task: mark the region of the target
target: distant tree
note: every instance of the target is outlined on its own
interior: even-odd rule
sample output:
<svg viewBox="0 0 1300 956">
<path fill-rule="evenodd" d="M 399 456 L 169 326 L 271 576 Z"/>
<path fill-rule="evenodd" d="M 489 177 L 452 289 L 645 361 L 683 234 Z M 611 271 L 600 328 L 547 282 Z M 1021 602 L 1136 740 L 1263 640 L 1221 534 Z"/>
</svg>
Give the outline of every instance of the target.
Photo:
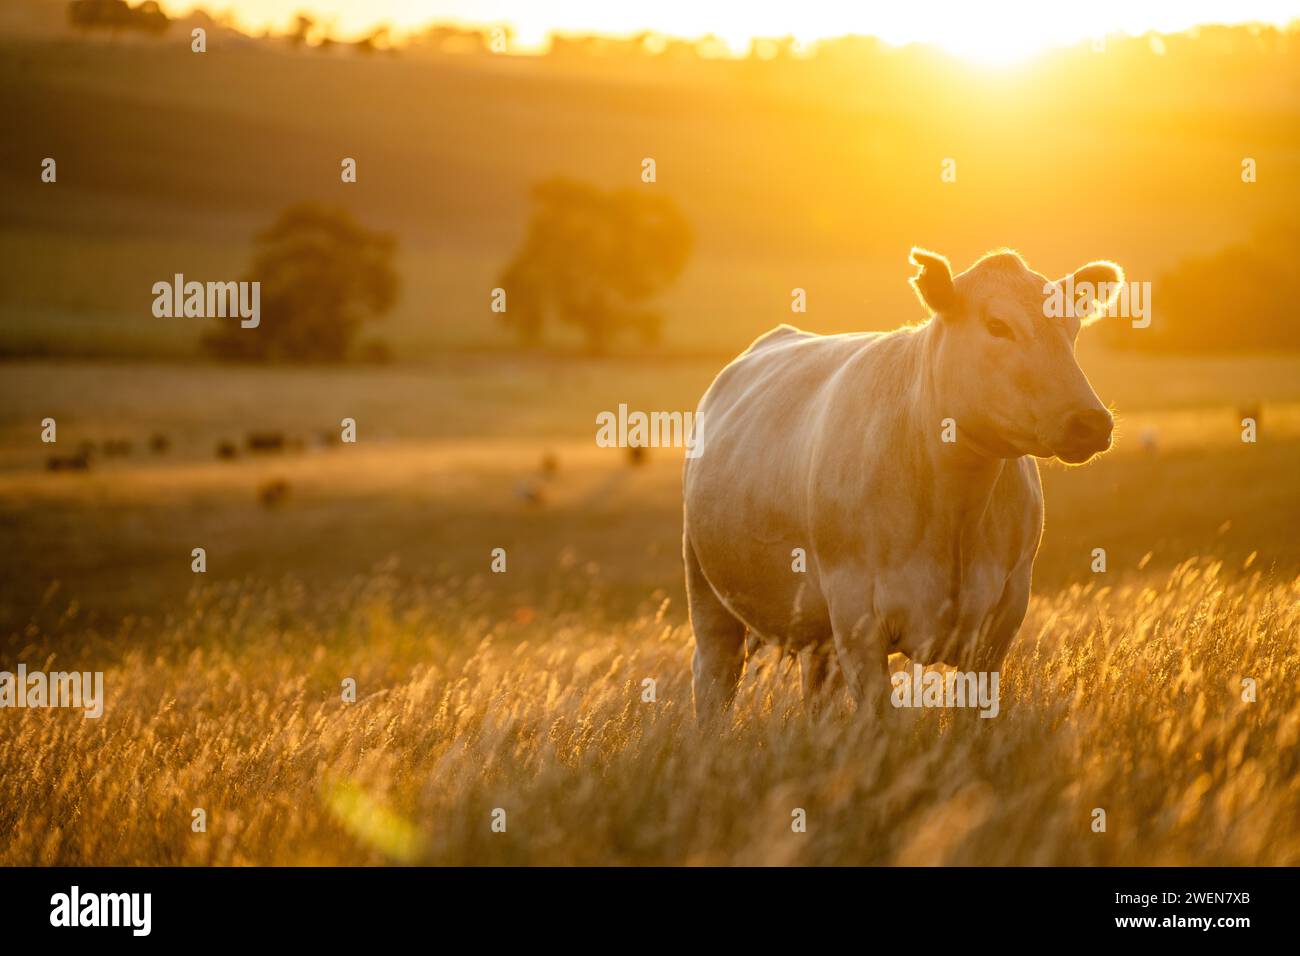
<svg viewBox="0 0 1300 956">
<path fill-rule="evenodd" d="M 255 236 L 256 248 L 249 280 L 261 282 L 261 318 L 259 328 L 246 329 L 227 319 L 218 319 L 221 325 L 204 339 L 205 348 L 222 358 L 267 361 L 338 361 L 346 358 L 359 326 L 388 312 L 396 302 L 399 280 L 392 264 L 396 243 L 390 234 L 369 231 L 357 224 L 347 212 L 310 203 L 301 203 L 287 208 L 270 227 Z"/>
<path fill-rule="evenodd" d="M 382 25 L 369 34 L 351 45 L 359 52 L 365 54 L 375 53 L 377 49 L 388 48 L 390 37 L 390 28 L 386 25 Z"/>
<path fill-rule="evenodd" d="M 1187 258 L 1157 279 L 1153 292 L 1152 327 L 1135 331 L 1124 319 L 1104 322 L 1111 344 L 1152 352 L 1191 353 L 1300 348 L 1300 322 L 1296 318 L 1293 304 L 1300 296 L 1300 227 L 1283 223 L 1261 231 L 1252 239 L 1203 256 Z"/>
<path fill-rule="evenodd" d="M 692 240 L 689 225 L 671 200 L 644 189 L 626 188 L 608 191 L 558 176 L 533 187 L 534 207 L 524 242 L 497 280 L 506 293 L 507 307 L 502 316 L 525 343 L 538 341 L 548 316 L 579 328 L 593 352 L 602 353 L 621 332 L 635 332 L 647 343 L 658 340 L 663 317 L 642 305 L 679 275 L 689 256 Z"/>
<path fill-rule="evenodd" d="M 440 25 L 428 29 L 424 35 L 424 40 L 436 52 L 450 54 L 469 54 L 490 52 L 491 33 L 487 30 Z M 507 28 L 506 33 L 507 38 L 513 35 Z"/>
<path fill-rule="evenodd" d="M 308 36 L 315 24 L 311 18 L 303 13 L 298 13 L 294 19 L 294 27 L 287 35 L 290 45 L 296 48 L 305 45 Z"/>
<path fill-rule="evenodd" d="M 68 6 L 69 23 L 76 29 L 104 29 L 114 32 L 121 30 L 132 30 L 157 35 L 166 31 L 171 22 L 155 0 L 147 0 L 133 8 L 124 0 L 71 0 Z"/>
</svg>

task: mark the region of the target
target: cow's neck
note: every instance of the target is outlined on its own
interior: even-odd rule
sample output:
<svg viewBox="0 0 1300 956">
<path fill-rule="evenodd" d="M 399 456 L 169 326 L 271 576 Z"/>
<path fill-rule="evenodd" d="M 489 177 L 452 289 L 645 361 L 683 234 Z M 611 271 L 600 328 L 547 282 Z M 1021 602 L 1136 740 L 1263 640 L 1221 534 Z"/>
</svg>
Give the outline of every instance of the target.
<svg viewBox="0 0 1300 956">
<path fill-rule="evenodd" d="M 957 422 L 957 441 L 950 443 L 939 441 L 943 419 L 953 417 L 951 404 L 946 402 L 942 378 L 937 373 L 938 336 L 942 334 L 936 320 L 917 333 L 916 341 L 920 352 L 914 408 L 925 470 L 939 505 L 934 514 L 941 527 L 934 530 L 960 553 L 965 551 L 967 536 L 982 520 L 1006 461 L 982 448 L 974 437 L 961 429 L 961 423 Z"/>
</svg>

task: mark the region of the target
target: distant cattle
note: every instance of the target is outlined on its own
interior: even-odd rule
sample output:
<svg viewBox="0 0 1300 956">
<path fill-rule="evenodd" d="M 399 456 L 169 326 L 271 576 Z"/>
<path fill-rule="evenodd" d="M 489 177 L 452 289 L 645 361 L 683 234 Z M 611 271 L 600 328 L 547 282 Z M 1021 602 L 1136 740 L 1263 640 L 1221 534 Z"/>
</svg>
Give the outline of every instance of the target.
<svg viewBox="0 0 1300 956">
<path fill-rule="evenodd" d="M 545 493 L 543 487 L 534 479 L 525 479 L 520 481 L 515 485 L 514 492 L 516 498 L 527 505 L 538 506 L 545 504 Z"/>
<path fill-rule="evenodd" d="M 914 248 L 914 289 L 933 316 L 923 324 L 887 332 L 819 336 L 784 325 L 762 336 L 718 375 L 701 401 L 698 417 L 709 434 L 701 455 L 685 460 L 683 549 L 690 616 L 697 641 L 693 665 L 695 708 L 700 717 L 726 709 L 744 670 L 747 633 L 799 652 L 805 697 L 815 701 L 842 678 L 861 705 L 879 709 L 889 696 L 887 656 L 898 650 L 919 664 L 947 663 L 964 670 L 998 670 L 1027 609 L 1031 570 L 1042 530 L 1043 500 L 1035 456 L 1079 464 L 1109 447 L 1113 421 L 1074 358 L 1075 337 L 1111 300 L 1074 302 L 1066 316 L 1052 311 L 1047 301 L 1068 286 L 1032 272 L 1013 251 L 987 255 L 955 279 L 944 257 Z M 1124 273 L 1112 263 L 1094 262 L 1073 273 L 1074 288 L 1118 289 Z"/>
<path fill-rule="evenodd" d="M 274 431 L 260 431 L 247 434 L 245 441 L 246 448 L 251 452 L 258 453 L 276 453 L 284 451 L 286 444 L 286 438 L 282 432 Z"/>
<path fill-rule="evenodd" d="M 286 480 L 277 478 L 264 483 L 258 488 L 258 500 L 265 507 L 272 508 L 281 505 L 288 499 L 290 492 L 290 485 Z"/>
<path fill-rule="evenodd" d="M 46 464 L 47 470 L 56 472 L 61 471 L 89 471 L 91 464 L 91 455 L 89 449 L 83 448 L 71 455 L 51 455 L 47 457 Z"/>
</svg>

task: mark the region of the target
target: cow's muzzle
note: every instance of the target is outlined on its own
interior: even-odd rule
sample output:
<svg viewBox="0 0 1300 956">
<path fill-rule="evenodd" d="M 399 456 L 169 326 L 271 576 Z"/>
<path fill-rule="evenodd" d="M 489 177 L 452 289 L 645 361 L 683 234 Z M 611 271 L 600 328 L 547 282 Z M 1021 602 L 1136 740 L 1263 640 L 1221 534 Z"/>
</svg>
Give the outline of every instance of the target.
<svg viewBox="0 0 1300 956">
<path fill-rule="evenodd" d="M 1110 446 L 1113 427 L 1113 418 L 1106 410 L 1097 408 L 1071 413 L 1066 419 L 1062 433 L 1055 450 L 1057 457 L 1071 465 L 1087 461 L 1094 455 L 1107 450 Z"/>
</svg>

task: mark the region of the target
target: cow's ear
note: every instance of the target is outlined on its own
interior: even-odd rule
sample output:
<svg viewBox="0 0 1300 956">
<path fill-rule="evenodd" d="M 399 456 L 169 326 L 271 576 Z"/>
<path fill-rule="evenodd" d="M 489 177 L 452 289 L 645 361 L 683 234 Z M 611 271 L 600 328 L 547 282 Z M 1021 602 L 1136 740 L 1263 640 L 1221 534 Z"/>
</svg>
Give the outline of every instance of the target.
<svg viewBox="0 0 1300 956">
<path fill-rule="evenodd" d="M 949 262 L 945 257 L 918 247 L 912 247 L 910 261 L 920 267 L 920 272 L 909 281 L 921 300 L 931 311 L 936 313 L 952 309 L 956 302 L 956 296 Z"/>
<path fill-rule="evenodd" d="M 1125 280 L 1124 270 L 1115 263 L 1103 260 L 1089 263 L 1074 272 L 1070 278 L 1075 296 L 1075 313 L 1085 326 L 1100 318 L 1117 300 Z"/>
</svg>

